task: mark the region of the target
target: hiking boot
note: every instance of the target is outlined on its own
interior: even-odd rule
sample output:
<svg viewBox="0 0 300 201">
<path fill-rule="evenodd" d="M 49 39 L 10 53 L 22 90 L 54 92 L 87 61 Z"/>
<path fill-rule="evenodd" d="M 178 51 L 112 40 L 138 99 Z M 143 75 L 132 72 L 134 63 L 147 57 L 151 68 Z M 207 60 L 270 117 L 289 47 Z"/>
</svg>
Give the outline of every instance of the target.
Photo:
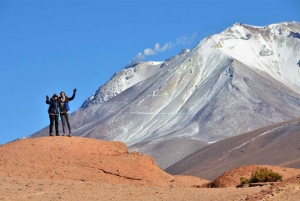
<svg viewBox="0 0 300 201">
<path fill-rule="evenodd" d="M 48 135 L 51 136 L 55 136 L 52 134 Z"/>
<path fill-rule="evenodd" d="M 68 136 L 69 137 L 73 136 L 72 135 L 71 131 Z"/>
<path fill-rule="evenodd" d="M 58 134 L 56 134 L 56 136 L 61 136 Z"/>
</svg>

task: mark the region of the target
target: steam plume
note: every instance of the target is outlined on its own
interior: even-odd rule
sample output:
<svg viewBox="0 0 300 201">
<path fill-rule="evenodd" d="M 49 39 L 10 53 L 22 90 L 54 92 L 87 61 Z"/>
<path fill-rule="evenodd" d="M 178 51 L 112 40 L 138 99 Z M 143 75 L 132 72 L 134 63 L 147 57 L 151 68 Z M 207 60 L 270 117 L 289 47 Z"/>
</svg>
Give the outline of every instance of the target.
<svg viewBox="0 0 300 201">
<path fill-rule="evenodd" d="M 131 61 L 128 64 L 125 68 L 134 64 L 146 58 L 147 56 L 156 55 L 159 53 L 164 52 L 173 48 L 179 45 L 187 45 L 193 42 L 197 35 L 197 33 L 195 32 L 189 37 L 185 36 L 181 36 L 175 40 L 177 41 L 175 42 L 170 42 L 166 43 L 162 46 L 161 47 L 160 43 L 156 43 L 153 49 L 151 48 L 146 48 L 144 51 L 144 53 L 138 53 L 136 57 Z"/>
</svg>

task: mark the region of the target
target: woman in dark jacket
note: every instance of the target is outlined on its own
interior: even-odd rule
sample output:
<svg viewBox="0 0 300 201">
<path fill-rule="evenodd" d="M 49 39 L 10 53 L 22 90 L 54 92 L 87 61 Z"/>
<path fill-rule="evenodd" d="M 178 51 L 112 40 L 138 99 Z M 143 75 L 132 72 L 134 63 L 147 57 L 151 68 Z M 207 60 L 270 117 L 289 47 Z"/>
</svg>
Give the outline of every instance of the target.
<svg viewBox="0 0 300 201">
<path fill-rule="evenodd" d="M 56 94 L 54 94 L 50 100 L 48 94 L 46 97 L 46 103 L 49 104 L 49 108 L 48 110 L 50 122 L 50 128 L 49 132 L 50 136 L 53 136 L 53 126 L 55 122 L 55 126 L 56 136 L 60 136 L 59 133 L 58 125 L 59 125 L 58 121 L 59 109 L 58 95 Z"/>
<path fill-rule="evenodd" d="M 65 135 L 66 131 L 66 124 L 67 124 L 69 132 L 68 136 L 71 137 L 72 135 L 71 127 L 69 121 L 69 110 L 70 110 L 69 106 L 69 102 L 73 100 L 75 97 L 76 91 L 76 87 L 73 91 L 73 93 L 72 97 L 68 98 L 65 94 L 66 93 L 62 92 L 60 94 L 59 101 L 60 113 L 62 124 L 63 131 L 63 135 Z"/>
</svg>

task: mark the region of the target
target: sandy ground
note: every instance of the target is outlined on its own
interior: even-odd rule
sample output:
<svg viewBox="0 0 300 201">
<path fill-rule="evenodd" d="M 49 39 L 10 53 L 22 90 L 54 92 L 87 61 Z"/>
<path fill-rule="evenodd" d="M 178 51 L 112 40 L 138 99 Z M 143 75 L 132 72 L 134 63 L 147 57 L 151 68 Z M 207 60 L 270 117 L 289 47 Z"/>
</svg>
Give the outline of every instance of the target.
<svg viewBox="0 0 300 201">
<path fill-rule="evenodd" d="M 76 181 L 65 181 L 34 179 L 10 178 L 1 178 L 0 195 L 0 200 L 29 200 L 33 201 L 48 200 L 55 200 L 78 201 L 87 200 L 89 201 L 104 200 L 171 200 L 177 201 L 187 200 L 193 201 L 206 200 L 222 200 L 226 201 L 231 200 L 245 200 L 247 196 L 256 193 L 261 192 L 262 187 L 246 188 L 236 188 L 234 187 L 213 189 L 211 188 L 186 188 L 170 187 L 148 186 L 128 185 L 90 182 Z"/>
<path fill-rule="evenodd" d="M 225 173 L 215 180 L 223 188 L 203 188 L 210 181 L 196 177 L 179 175 L 170 175 L 159 168 L 156 164 L 154 159 L 150 157 L 137 152 L 129 153 L 127 148 L 122 142 L 110 142 L 78 137 L 41 137 L 32 139 L 25 139 L 0 146 L 0 200 L 26 200 L 37 201 L 64 200 L 68 201 L 121 200 L 189 200 L 204 200 L 222 200 L 226 201 L 255 200 L 300 200 L 300 169 L 293 169 L 268 166 L 284 175 L 284 182 L 265 185 L 261 187 L 255 187 L 235 188 L 241 176 L 247 176 L 257 166 L 250 166 L 240 167 Z"/>
</svg>

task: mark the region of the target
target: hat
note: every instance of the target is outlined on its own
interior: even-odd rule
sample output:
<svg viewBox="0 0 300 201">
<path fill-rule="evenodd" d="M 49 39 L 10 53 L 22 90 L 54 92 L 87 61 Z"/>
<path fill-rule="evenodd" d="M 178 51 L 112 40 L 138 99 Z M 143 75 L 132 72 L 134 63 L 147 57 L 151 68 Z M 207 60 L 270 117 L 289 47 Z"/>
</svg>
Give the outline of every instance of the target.
<svg viewBox="0 0 300 201">
<path fill-rule="evenodd" d="M 52 98 L 57 97 L 58 99 L 58 96 L 55 92 L 54 95 L 53 94 Z"/>
</svg>

